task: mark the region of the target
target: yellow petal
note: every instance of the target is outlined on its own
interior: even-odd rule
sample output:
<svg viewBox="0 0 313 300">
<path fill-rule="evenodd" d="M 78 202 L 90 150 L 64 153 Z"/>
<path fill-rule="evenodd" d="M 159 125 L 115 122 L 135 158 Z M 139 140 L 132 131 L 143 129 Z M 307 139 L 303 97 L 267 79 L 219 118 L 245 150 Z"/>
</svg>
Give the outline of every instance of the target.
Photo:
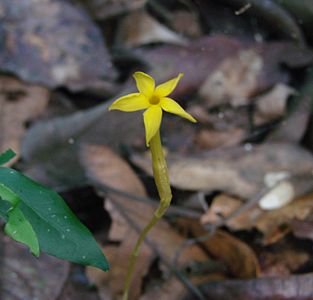
<svg viewBox="0 0 313 300">
<path fill-rule="evenodd" d="M 155 94 L 159 96 L 160 98 L 168 96 L 176 87 L 181 77 L 183 77 L 184 74 L 182 73 L 180 73 L 177 77 L 170 80 L 164 83 L 157 86 L 155 90 Z"/>
<path fill-rule="evenodd" d="M 146 145 L 149 146 L 150 141 L 157 132 L 159 130 L 161 122 L 162 116 L 162 110 L 160 106 L 158 105 L 151 105 L 144 113 L 144 122 L 146 134 Z"/>
<path fill-rule="evenodd" d="M 121 97 L 112 103 L 112 104 L 109 108 L 109 110 L 119 110 L 129 112 L 145 109 L 149 106 L 149 101 L 142 94 L 138 93 L 133 93 L 128 95 Z"/>
<path fill-rule="evenodd" d="M 154 91 L 155 87 L 155 82 L 153 78 L 147 74 L 142 72 L 135 72 L 133 76 L 135 78 L 137 87 L 140 93 L 141 93 L 147 97 L 149 99 L 152 95 Z"/>
<path fill-rule="evenodd" d="M 175 114 L 187 119 L 192 122 L 197 122 L 194 118 L 181 107 L 177 102 L 170 98 L 164 97 L 165 98 L 161 98 L 160 104 L 163 110 L 164 110 L 167 112 Z"/>
</svg>

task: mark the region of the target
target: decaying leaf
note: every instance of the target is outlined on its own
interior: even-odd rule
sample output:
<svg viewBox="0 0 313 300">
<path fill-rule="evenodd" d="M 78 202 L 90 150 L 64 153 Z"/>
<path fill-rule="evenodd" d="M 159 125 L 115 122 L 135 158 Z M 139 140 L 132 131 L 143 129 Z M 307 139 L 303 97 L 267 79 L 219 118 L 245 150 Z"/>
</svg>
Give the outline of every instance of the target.
<svg viewBox="0 0 313 300">
<path fill-rule="evenodd" d="M 1 118 L 0 149 L 1 153 L 9 148 L 13 149 L 16 153 L 20 153 L 20 148 L 21 140 L 24 134 L 27 123 L 40 115 L 47 106 L 50 94 L 48 90 L 44 87 L 27 85 L 24 83 L 12 77 L 6 76 L 0 76 L 0 95 L 1 109 L 0 114 Z"/>
<path fill-rule="evenodd" d="M 1 299 L 12 300 L 39 299 L 56 300 L 61 292 L 64 284 L 69 272 L 69 263 L 44 254 L 41 255 L 40 259 L 33 257 L 26 248 L 16 243 L 8 238 L 1 235 L 1 271 L 0 275 L 1 283 L 0 289 L 1 293 Z"/>
<path fill-rule="evenodd" d="M 109 237 L 111 241 L 119 242 L 119 246 L 106 247 L 106 255 L 112 266 L 112 271 L 107 273 L 100 273 L 92 268 L 88 268 L 88 276 L 100 285 L 100 290 L 104 285 L 106 291 L 108 286 L 113 297 L 121 294 L 128 264 L 128 259 L 131 251 L 138 236 L 138 232 L 131 226 L 135 224 L 138 228 L 142 228 L 147 224 L 154 212 L 154 208 L 143 202 L 134 202 L 126 197 L 111 195 L 109 200 L 106 201 L 106 207 L 110 213 L 113 221 Z M 104 184 L 126 192 L 138 195 L 146 195 L 143 185 L 131 169 L 127 163 L 105 146 L 89 145 L 82 148 L 81 159 L 87 171 L 88 176 L 92 181 Z M 161 219 L 149 235 L 149 239 L 156 245 L 157 251 L 170 261 L 175 254 L 177 247 L 183 243 L 184 239 L 172 229 L 164 220 Z M 134 281 L 130 296 L 131 299 L 137 299 L 141 291 L 144 277 L 147 273 L 152 262 L 155 257 L 155 253 L 146 244 L 141 249 L 140 261 L 136 268 Z M 198 246 L 195 245 L 185 250 L 181 257 L 179 266 L 175 267 L 181 267 L 192 261 L 205 261 L 208 259 L 206 255 Z M 181 287 L 174 292 L 180 295 L 186 290 L 182 284 L 177 284 Z M 170 272 L 164 269 L 165 276 L 170 276 Z M 174 300 L 176 296 L 172 295 Z"/>
<path fill-rule="evenodd" d="M 126 47 L 133 47 L 140 46 L 146 44 L 159 42 L 179 45 L 186 44 L 186 40 L 160 23 L 143 10 L 139 10 L 125 17 L 125 18 L 120 24 L 118 36 L 118 43 Z"/>
<path fill-rule="evenodd" d="M 257 194 L 263 186 L 266 174 L 274 172 L 286 172 L 291 175 L 295 173 L 310 173 L 313 166 L 313 157 L 309 152 L 298 146 L 292 144 L 274 143 L 268 143 L 260 146 L 242 147 L 238 147 L 209 152 L 197 157 L 184 156 L 173 153 L 169 153 L 167 158 L 169 167 L 170 179 L 172 185 L 183 190 L 202 191 L 209 191 L 220 190 L 245 198 L 250 198 Z M 131 160 L 138 166 L 145 170 L 148 174 L 152 174 L 149 157 L 134 155 Z"/>
<path fill-rule="evenodd" d="M 26 0 L 22 2 L 18 0 L 2 0 L 0 6 L 2 14 L 6 17 L 1 19 L 4 40 L 0 48 L 0 69 L 12 73 L 31 83 L 40 83 L 49 87 L 64 86 L 74 89 L 80 89 L 92 86 L 103 77 L 110 79 L 114 78 L 115 72 L 100 32 L 98 28 L 93 24 L 84 11 L 66 1 L 56 0 L 38 1 Z"/>
</svg>

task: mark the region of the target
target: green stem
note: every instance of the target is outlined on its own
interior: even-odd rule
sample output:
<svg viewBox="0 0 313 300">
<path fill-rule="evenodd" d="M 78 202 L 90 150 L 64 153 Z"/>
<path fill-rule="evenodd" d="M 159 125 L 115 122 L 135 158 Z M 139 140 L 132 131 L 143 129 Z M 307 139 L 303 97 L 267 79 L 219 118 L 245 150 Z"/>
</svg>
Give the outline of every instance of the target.
<svg viewBox="0 0 313 300">
<path fill-rule="evenodd" d="M 158 207 L 150 221 L 145 227 L 140 234 L 138 239 L 132 251 L 126 277 L 124 288 L 123 296 L 123 300 L 127 300 L 130 286 L 136 263 L 139 253 L 140 248 L 146 236 L 153 227 L 157 222 L 164 214 L 169 206 L 172 198 L 172 195 L 170 186 L 167 166 L 162 147 L 161 142 L 160 135 L 159 130 L 150 142 L 150 148 L 152 159 L 153 172 L 155 183 L 157 187 L 160 198 L 160 203 Z"/>
</svg>

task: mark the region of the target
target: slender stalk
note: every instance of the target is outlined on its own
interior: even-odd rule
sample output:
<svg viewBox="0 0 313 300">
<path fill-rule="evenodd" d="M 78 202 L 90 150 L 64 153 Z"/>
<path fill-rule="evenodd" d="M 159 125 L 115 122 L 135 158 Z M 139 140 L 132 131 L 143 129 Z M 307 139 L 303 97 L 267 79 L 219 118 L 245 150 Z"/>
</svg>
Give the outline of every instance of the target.
<svg viewBox="0 0 313 300">
<path fill-rule="evenodd" d="M 158 131 L 155 136 L 151 139 L 150 144 L 150 149 L 152 157 L 152 161 L 153 171 L 154 178 L 160 198 L 160 203 L 157 209 L 149 222 L 145 227 L 140 234 L 138 239 L 132 251 L 126 277 L 124 288 L 123 296 L 123 300 L 127 300 L 136 262 L 139 255 L 140 248 L 146 236 L 153 227 L 157 222 L 164 214 L 169 206 L 172 198 L 172 195 L 170 186 L 167 166 L 162 147 L 161 142 L 160 136 L 160 132 Z"/>
</svg>

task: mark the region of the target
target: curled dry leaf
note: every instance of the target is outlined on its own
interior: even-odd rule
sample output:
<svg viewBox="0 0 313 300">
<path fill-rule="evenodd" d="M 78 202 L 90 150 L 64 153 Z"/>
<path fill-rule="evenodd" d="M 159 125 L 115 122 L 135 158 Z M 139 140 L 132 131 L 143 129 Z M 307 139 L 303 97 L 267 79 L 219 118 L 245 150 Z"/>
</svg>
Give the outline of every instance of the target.
<svg viewBox="0 0 313 300">
<path fill-rule="evenodd" d="M 220 149 L 194 157 L 178 155 L 175 153 L 169 153 L 167 157 L 171 184 L 180 189 L 196 191 L 209 191 L 220 190 L 245 198 L 250 198 L 254 196 L 259 192 L 263 185 L 264 176 L 268 173 L 275 172 L 287 172 L 291 175 L 297 173 L 310 173 L 313 167 L 313 158 L 310 153 L 297 145 L 278 143 L 269 143 L 259 146 L 239 147 Z M 133 155 L 132 161 L 148 173 L 152 174 L 149 157 L 145 157 L 138 155 Z"/>
<path fill-rule="evenodd" d="M 69 263 L 65 261 L 49 256 L 45 254 L 41 254 L 40 259 L 33 257 L 26 248 L 6 237 L 1 234 L 0 241 L 1 245 L 1 271 L 0 276 L 1 284 L 0 289 L 1 295 L 1 299 L 12 300 L 38 299 L 57 300 L 69 273 Z"/>
<path fill-rule="evenodd" d="M 228 233 L 221 230 L 217 230 L 216 233 L 208 237 L 204 242 L 202 241 L 200 242 L 205 248 L 212 256 L 220 261 L 224 262 L 233 276 L 237 278 L 254 278 L 258 276 L 260 269 L 259 265 L 258 260 L 254 252 L 247 244 Z M 204 236 L 209 233 L 203 229 L 199 222 L 195 221 L 191 221 L 187 223 L 189 229 L 193 236 L 198 237 Z"/>
<path fill-rule="evenodd" d="M 146 44 L 158 42 L 181 45 L 186 44 L 186 40 L 160 23 L 143 10 L 139 10 L 125 17 L 121 23 L 117 34 L 118 38 L 118 43 L 123 45 L 125 47 L 133 47 L 140 46 Z"/>
<path fill-rule="evenodd" d="M 105 294 L 109 290 L 113 298 L 121 294 L 129 256 L 138 236 L 138 232 L 134 229 L 132 225 L 136 225 L 139 229 L 146 225 L 154 212 L 154 208 L 148 204 L 143 202 L 134 202 L 128 198 L 112 194 L 106 201 L 106 207 L 111 215 L 112 219 L 112 225 L 109 237 L 112 241 L 118 242 L 119 246 L 113 245 L 105 248 L 106 255 L 112 266 L 112 270 L 107 273 L 99 273 L 96 269 L 88 268 L 88 277 L 99 285 L 100 291 L 104 286 Z M 93 145 L 86 145 L 82 148 L 81 155 L 81 160 L 86 169 L 88 177 L 92 182 L 109 186 L 122 191 L 142 196 L 146 195 L 145 189 L 139 179 L 126 162 L 114 153 L 107 146 Z M 160 220 L 149 235 L 149 239 L 155 244 L 158 249 L 152 249 L 146 245 L 142 247 L 130 296 L 131 299 L 138 299 L 143 286 L 143 279 L 146 275 L 155 256 L 154 250 L 155 250 L 170 261 L 175 253 L 178 246 L 182 244 L 184 239 L 171 228 L 164 220 Z M 183 252 L 178 268 L 192 261 L 207 261 L 207 256 L 198 246 L 194 245 Z M 179 283 L 179 287 L 172 295 L 173 299 L 180 299 L 181 295 L 186 292 L 183 285 Z M 170 276 L 170 272 L 167 269 L 165 276 Z"/>
<path fill-rule="evenodd" d="M 24 134 L 27 123 L 39 116 L 47 106 L 50 94 L 48 90 L 44 87 L 27 85 L 20 81 L 14 78 L 6 76 L 0 76 L 0 95 L 1 109 L 0 114 L 1 118 L 0 149 L 0 153 L 10 148 L 17 153 L 20 153 L 20 148 L 21 140 Z"/>
<path fill-rule="evenodd" d="M 0 12 L 6 17 L 1 19 L 1 27 L 5 38 L 0 48 L 0 66 L 1 70 L 12 73 L 29 82 L 45 84 L 49 87 L 64 86 L 75 90 L 92 86 L 103 77 L 110 79 L 114 78 L 115 72 L 100 32 L 87 16 L 84 11 L 66 1 L 56 0 L 37 1 L 27 0 L 22 1 L 16 0 L 2 0 L 0 6 Z"/>
</svg>

